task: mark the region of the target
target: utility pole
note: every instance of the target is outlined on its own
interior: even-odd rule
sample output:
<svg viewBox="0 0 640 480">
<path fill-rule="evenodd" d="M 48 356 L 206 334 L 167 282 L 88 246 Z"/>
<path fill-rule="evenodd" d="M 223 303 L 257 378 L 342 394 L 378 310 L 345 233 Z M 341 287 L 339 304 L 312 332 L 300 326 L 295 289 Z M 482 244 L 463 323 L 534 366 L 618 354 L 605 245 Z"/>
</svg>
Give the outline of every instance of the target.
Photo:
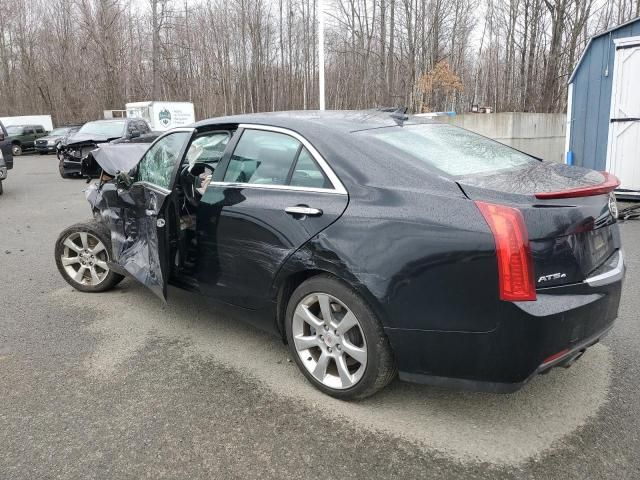
<svg viewBox="0 0 640 480">
<path fill-rule="evenodd" d="M 318 33 L 318 51 L 319 73 L 319 110 L 325 110 L 325 82 L 324 59 L 324 21 L 323 0 L 318 0 L 317 6 L 318 10 L 318 20 L 319 24 Z"/>
</svg>

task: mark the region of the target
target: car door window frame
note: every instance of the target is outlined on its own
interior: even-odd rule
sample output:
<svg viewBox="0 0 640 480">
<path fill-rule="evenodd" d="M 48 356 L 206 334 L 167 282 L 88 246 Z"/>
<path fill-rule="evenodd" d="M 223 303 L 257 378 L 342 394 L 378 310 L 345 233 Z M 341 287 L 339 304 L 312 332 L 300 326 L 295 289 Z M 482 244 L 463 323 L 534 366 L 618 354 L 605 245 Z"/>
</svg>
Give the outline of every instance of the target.
<svg viewBox="0 0 640 480">
<path fill-rule="evenodd" d="M 296 132 L 286 128 L 255 124 L 239 124 L 238 129 L 229 142 L 227 146 L 227 150 L 220 163 L 220 167 L 216 171 L 217 174 L 208 186 L 233 186 L 247 188 L 284 190 L 293 191 L 303 191 L 334 194 L 347 195 L 346 189 L 335 173 L 313 145 L 304 137 Z M 307 149 L 322 171 L 326 175 L 333 188 L 317 188 L 300 186 L 246 183 L 240 182 L 227 182 L 223 181 L 224 176 L 228 168 L 233 153 L 245 130 L 255 130 L 268 131 L 287 135 L 297 140 Z M 301 148 L 299 148 L 295 159 L 292 166 L 295 166 Z"/>
<path fill-rule="evenodd" d="M 236 133 L 232 128 L 217 128 L 209 130 L 194 131 L 194 133 L 189 141 L 183 157 L 181 161 L 181 165 L 186 162 L 188 153 L 191 146 L 197 139 L 215 134 L 224 133 L 228 135 L 228 139 L 222 154 L 215 167 L 214 171 L 217 171 L 219 167 L 224 166 L 226 170 L 226 158 L 228 153 L 230 153 L 229 148 L 233 142 L 233 149 L 235 149 L 235 144 L 234 140 Z M 209 162 L 198 162 L 203 163 L 209 164 Z"/>
<path fill-rule="evenodd" d="M 180 127 L 171 130 L 156 139 L 149 147 L 136 167 L 136 177 L 137 175 L 140 162 L 142 162 L 148 153 L 156 144 L 166 137 L 170 135 L 182 132 L 191 133 L 191 135 L 185 142 L 178 154 L 178 160 L 174 166 L 170 182 L 171 188 L 169 189 L 145 180 L 136 180 L 133 185 L 138 184 L 152 188 L 169 194 L 175 186 L 176 177 L 181 165 L 184 160 L 188 147 L 191 143 L 195 129 L 195 128 Z"/>
</svg>

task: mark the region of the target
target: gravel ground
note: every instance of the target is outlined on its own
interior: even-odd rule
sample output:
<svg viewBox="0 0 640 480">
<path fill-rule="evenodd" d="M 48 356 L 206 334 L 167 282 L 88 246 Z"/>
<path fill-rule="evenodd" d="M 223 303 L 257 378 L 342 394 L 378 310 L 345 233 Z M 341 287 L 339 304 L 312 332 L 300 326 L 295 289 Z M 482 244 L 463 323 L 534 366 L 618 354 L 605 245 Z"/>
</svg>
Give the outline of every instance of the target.
<svg viewBox="0 0 640 480">
<path fill-rule="evenodd" d="M 396 382 L 376 397 L 359 403 L 340 402 L 317 393 L 290 362 L 282 342 L 243 323 L 241 315 L 172 288 L 168 306 L 129 279 L 106 294 L 81 294 L 66 284 L 56 270 L 53 258 L 54 240 L 64 227 L 87 218 L 90 210 L 83 196 L 84 181 L 60 179 L 55 157 L 18 157 L 0 198 L 0 294 L 0 479 L 67 478 L 423 478 L 564 478 L 640 478 L 640 328 L 637 321 L 640 308 L 640 220 L 620 225 L 629 268 L 618 323 L 603 343 L 594 347 L 574 366 L 537 378 L 514 395 L 472 394 Z"/>
</svg>

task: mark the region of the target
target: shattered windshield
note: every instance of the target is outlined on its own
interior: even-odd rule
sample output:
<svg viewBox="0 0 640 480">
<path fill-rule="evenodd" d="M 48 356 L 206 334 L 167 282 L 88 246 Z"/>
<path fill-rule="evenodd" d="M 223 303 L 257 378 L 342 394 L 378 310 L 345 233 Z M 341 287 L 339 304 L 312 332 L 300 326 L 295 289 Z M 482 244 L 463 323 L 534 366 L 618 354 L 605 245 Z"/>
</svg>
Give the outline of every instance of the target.
<svg viewBox="0 0 640 480">
<path fill-rule="evenodd" d="M 105 122 L 103 121 L 87 122 L 79 131 L 78 133 L 105 136 L 105 137 L 114 138 L 123 136 L 126 122 L 124 121 L 111 121 Z"/>
<path fill-rule="evenodd" d="M 183 146 L 191 136 L 191 132 L 177 132 L 168 135 L 157 141 L 147 152 L 139 164 L 138 169 L 138 181 L 144 181 L 161 187 L 166 189 L 170 189 L 172 184 L 173 174 L 180 159 L 180 155 Z"/>
<path fill-rule="evenodd" d="M 24 131 L 24 127 L 16 126 L 7 126 L 6 128 L 8 135 L 22 135 Z"/>
</svg>

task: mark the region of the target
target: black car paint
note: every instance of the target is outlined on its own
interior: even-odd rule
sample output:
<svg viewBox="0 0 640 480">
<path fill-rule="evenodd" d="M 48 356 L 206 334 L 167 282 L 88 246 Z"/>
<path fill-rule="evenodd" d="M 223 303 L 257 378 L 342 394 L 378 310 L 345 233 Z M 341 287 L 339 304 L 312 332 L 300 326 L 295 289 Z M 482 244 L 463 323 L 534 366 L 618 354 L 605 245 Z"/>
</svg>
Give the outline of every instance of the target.
<svg viewBox="0 0 640 480">
<path fill-rule="evenodd" d="M 194 125 L 197 130 L 252 123 L 292 129 L 304 137 L 321 153 L 348 191 L 348 195 L 314 194 L 269 190 L 246 186 L 210 185 L 196 214 L 199 249 L 198 288 L 201 294 L 245 308 L 253 322 L 282 336 L 283 306 L 288 292 L 303 279 L 320 272 L 334 274 L 361 294 L 379 316 L 392 346 L 402 379 L 490 391 L 511 391 L 518 388 L 540 369 L 547 357 L 568 348 L 570 354 L 605 334 L 617 315 L 622 280 L 595 287 L 584 284 L 583 279 L 621 248 L 617 225 L 608 210 L 605 196 L 560 200 L 536 200 L 534 191 L 563 187 L 552 164 L 535 170 L 536 175 L 521 178 L 516 189 L 503 180 L 489 184 L 470 179 L 453 179 L 400 157 L 397 151 L 373 143 L 358 141 L 350 132 L 358 129 L 394 126 L 398 121 L 380 114 L 355 112 L 318 114 L 289 112 L 282 114 L 251 115 L 210 120 Z M 519 207 L 525 218 L 532 244 L 536 277 L 559 271 L 567 276 L 538 288 L 537 302 L 503 302 L 498 297 L 495 243 L 491 231 L 472 199 L 480 199 Z M 145 195 L 130 192 L 131 208 L 103 210 L 114 235 L 140 245 L 158 246 L 158 259 L 138 257 L 138 264 L 151 265 L 150 271 L 165 273 L 168 265 L 163 256 L 164 233 L 139 213 L 152 207 L 155 219 L 163 217 L 167 198 L 148 188 Z M 287 205 L 303 204 L 322 209 L 329 215 L 319 223 L 311 217 L 294 219 L 282 212 Z M 588 170 L 574 168 L 565 188 L 594 183 L 598 177 Z M 606 252 L 595 252 L 588 237 L 597 232 L 606 232 Z M 117 188 L 105 185 L 106 191 L 116 193 L 91 203 L 99 209 L 117 203 Z M 159 293 L 163 289 L 156 273 L 150 278 L 136 277 Z M 223 179 L 225 159 L 214 174 L 214 181 Z M 227 161 L 235 142 L 230 142 L 226 156 Z"/>
</svg>

